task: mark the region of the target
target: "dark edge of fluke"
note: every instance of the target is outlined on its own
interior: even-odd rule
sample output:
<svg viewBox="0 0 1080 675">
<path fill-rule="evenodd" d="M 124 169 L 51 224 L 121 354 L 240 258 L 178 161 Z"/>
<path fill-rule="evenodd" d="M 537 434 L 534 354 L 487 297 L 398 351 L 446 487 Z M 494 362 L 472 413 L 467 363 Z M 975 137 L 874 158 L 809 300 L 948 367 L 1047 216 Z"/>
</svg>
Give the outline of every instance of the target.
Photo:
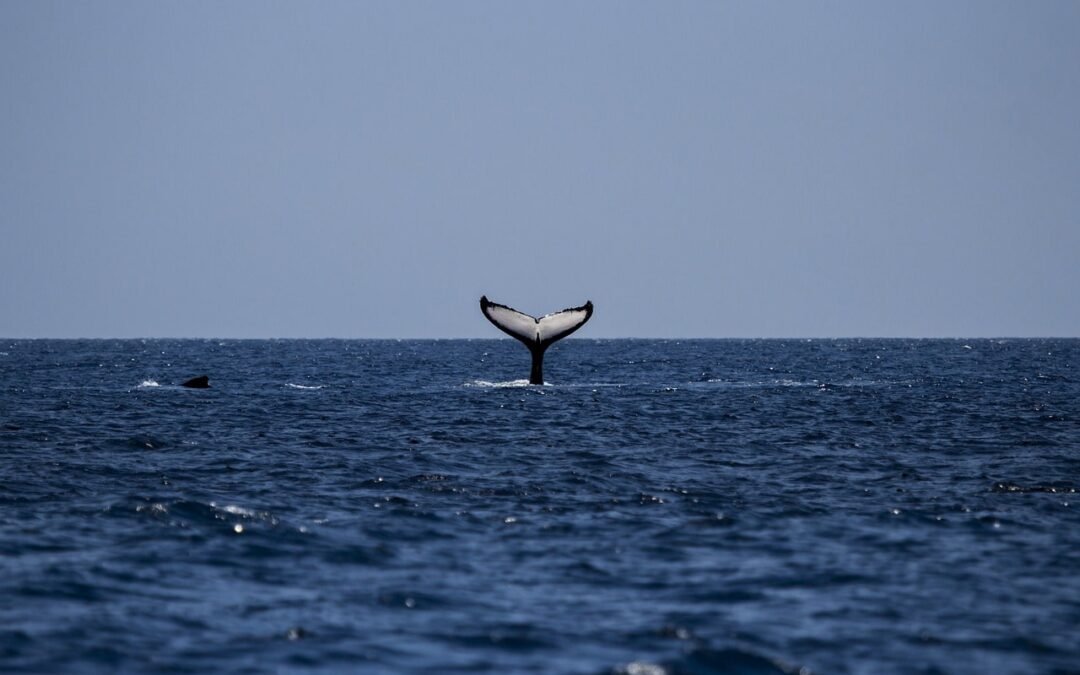
<svg viewBox="0 0 1080 675">
<path fill-rule="evenodd" d="M 490 301 L 484 294 L 480 299 L 480 306 L 482 314 L 495 326 L 501 331 L 523 343 L 530 351 L 532 360 L 529 381 L 530 385 L 543 385 L 543 359 L 546 349 L 557 341 L 570 335 L 586 324 L 593 314 L 593 304 L 590 300 L 581 306 L 568 308 L 551 313 L 539 318 L 533 317 L 508 306 Z M 577 322 L 543 339 L 538 336 L 530 337 L 514 332 L 509 326 L 502 324 L 487 311 L 492 307 L 503 309 L 533 320 L 538 326 L 543 319 L 569 312 L 585 312 L 584 317 Z"/>
<path fill-rule="evenodd" d="M 208 376 L 202 375 L 190 379 L 182 383 L 181 386 L 189 388 L 194 388 L 201 389 L 210 388 Z"/>
</svg>

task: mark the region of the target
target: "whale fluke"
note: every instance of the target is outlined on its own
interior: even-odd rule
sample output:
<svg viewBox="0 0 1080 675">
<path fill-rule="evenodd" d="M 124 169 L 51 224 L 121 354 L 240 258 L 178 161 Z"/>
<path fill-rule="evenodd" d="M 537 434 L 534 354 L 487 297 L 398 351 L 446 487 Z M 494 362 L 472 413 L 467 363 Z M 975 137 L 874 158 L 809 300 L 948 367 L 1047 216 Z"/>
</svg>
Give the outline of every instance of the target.
<svg viewBox="0 0 1080 675">
<path fill-rule="evenodd" d="M 520 341 L 530 350 L 532 357 L 532 366 L 529 380 L 530 384 L 543 384 L 542 366 L 544 353 L 551 344 L 573 333 L 586 323 L 593 314 L 593 304 L 589 300 L 583 306 L 565 309 L 536 318 L 504 305 L 492 302 L 484 296 L 480 299 L 480 308 L 485 317 L 500 330 Z"/>
<path fill-rule="evenodd" d="M 189 388 L 210 388 L 208 376 L 201 376 L 195 377 L 183 382 L 181 386 Z"/>
</svg>

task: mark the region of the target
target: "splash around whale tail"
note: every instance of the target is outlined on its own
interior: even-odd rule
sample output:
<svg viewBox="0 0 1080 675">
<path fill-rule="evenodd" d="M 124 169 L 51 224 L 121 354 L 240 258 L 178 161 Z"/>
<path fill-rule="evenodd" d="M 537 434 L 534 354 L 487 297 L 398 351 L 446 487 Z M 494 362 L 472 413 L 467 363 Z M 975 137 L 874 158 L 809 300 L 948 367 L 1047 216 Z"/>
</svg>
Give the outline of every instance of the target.
<svg viewBox="0 0 1080 675">
<path fill-rule="evenodd" d="M 565 309 L 536 318 L 505 305 L 491 302 L 484 295 L 480 300 L 480 308 L 485 317 L 500 330 L 523 343 L 530 350 L 532 357 L 532 367 L 530 375 L 530 384 L 543 384 L 542 366 L 544 353 L 551 344 L 573 333 L 586 323 L 593 314 L 593 305 L 589 300 L 583 306 Z"/>
</svg>

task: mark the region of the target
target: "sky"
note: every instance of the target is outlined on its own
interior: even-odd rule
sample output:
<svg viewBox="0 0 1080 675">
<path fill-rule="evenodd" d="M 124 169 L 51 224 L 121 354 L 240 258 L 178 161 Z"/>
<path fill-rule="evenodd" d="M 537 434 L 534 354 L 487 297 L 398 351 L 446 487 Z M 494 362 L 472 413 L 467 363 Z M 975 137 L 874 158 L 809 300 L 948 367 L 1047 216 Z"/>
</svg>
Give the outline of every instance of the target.
<svg viewBox="0 0 1080 675">
<path fill-rule="evenodd" d="M 0 0 L 0 337 L 502 337 L 479 312 L 480 295 L 537 315 L 593 300 L 596 310 L 584 337 L 1080 336 L 1080 2 L 634 2 L 168 2 Z"/>
</svg>

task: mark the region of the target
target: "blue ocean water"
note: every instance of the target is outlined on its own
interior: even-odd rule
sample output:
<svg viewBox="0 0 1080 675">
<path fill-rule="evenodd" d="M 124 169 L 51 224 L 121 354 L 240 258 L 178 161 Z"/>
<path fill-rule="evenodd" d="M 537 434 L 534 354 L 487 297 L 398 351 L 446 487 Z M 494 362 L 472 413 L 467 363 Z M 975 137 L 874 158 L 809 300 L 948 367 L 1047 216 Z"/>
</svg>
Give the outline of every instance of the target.
<svg viewBox="0 0 1080 675">
<path fill-rule="evenodd" d="M 550 349 L 546 363 L 547 386 L 525 386 L 529 354 L 512 339 L 429 341 L 3 340 L 0 349 L 0 672 L 265 672 L 693 674 L 721 673 L 1077 673 L 1080 662 L 1080 340 L 566 340 Z M 175 385 L 200 373 L 210 375 L 212 389 L 192 391 Z"/>
</svg>

